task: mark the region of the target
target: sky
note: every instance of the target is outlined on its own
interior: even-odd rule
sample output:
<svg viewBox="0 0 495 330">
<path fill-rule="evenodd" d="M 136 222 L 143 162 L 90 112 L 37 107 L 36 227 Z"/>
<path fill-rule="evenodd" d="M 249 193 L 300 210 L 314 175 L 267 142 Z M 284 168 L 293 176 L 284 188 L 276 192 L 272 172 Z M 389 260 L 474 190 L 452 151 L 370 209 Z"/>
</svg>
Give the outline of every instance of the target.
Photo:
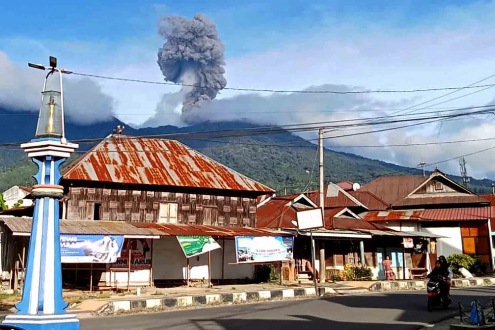
<svg viewBox="0 0 495 330">
<path fill-rule="evenodd" d="M 495 1 L 319 1 L 240 0 L 236 1 L 95 1 L 45 1 L 42 7 L 34 0 L 0 3 L 0 105 L 17 110 L 37 111 L 42 75 L 27 68 L 27 62 L 46 63 L 49 55 L 58 56 L 59 66 L 81 73 L 164 82 L 164 77 L 157 63 L 157 53 L 166 41 L 157 31 L 162 17 L 177 15 L 190 19 L 198 13 L 205 14 L 215 25 L 224 47 L 226 87 L 286 90 L 348 90 L 409 89 L 466 86 L 495 74 Z M 447 92 L 336 95 L 322 94 L 221 91 L 213 101 L 187 114 L 197 120 L 246 120 L 260 124 L 295 124 L 382 116 L 406 109 L 411 113 L 493 104 L 495 88 L 466 90 L 417 106 Z M 453 160 L 426 167 L 432 171 L 436 166 L 447 173 L 459 174 L 458 156 L 466 155 L 468 175 L 478 178 L 495 178 L 494 150 L 475 152 L 495 146 L 495 140 L 399 147 L 387 146 L 391 144 L 416 144 L 473 139 L 495 138 L 495 116 L 485 115 L 384 132 L 329 139 L 325 141 L 327 147 L 393 163 L 414 167 L 421 162 L 432 164 L 449 159 Z M 135 83 L 84 77 L 74 75 L 66 77 L 68 120 L 90 123 L 116 117 L 133 126 L 187 125 L 178 103 L 180 86 Z M 351 134 L 364 130 L 349 129 L 327 132 L 326 137 Z M 301 135 L 306 138 L 315 138 L 316 132 Z M 481 83 L 495 83 L 494 77 Z"/>
</svg>

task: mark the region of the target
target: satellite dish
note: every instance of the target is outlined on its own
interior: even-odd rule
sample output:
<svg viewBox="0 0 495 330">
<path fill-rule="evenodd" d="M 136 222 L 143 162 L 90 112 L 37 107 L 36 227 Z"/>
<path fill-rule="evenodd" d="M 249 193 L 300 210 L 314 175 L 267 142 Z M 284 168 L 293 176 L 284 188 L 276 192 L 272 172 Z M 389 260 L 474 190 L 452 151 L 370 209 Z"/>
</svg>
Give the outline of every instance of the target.
<svg viewBox="0 0 495 330">
<path fill-rule="evenodd" d="M 360 189 L 361 187 L 359 183 L 353 183 L 352 186 L 353 191 L 356 191 Z"/>
</svg>

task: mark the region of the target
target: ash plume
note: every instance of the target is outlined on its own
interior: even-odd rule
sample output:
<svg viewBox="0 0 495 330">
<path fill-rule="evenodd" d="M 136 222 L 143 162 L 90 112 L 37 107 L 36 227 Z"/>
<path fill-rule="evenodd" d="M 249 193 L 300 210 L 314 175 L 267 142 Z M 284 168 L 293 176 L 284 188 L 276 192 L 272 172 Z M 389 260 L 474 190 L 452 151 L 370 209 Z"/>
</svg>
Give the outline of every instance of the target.
<svg viewBox="0 0 495 330">
<path fill-rule="evenodd" d="M 166 40 L 165 44 L 159 49 L 157 62 L 164 76 L 166 81 L 183 84 L 183 99 L 182 110 L 183 114 L 195 107 L 200 107 L 216 97 L 217 93 L 225 87 L 227 82 L 224 76 L 224 46 L 218 36 L 215 25 L 209 18 L 202 14 L 196 14 L 191 21 L 179 16 L 171 16 L 160 19 L 159 32 Z"/>
</svg>

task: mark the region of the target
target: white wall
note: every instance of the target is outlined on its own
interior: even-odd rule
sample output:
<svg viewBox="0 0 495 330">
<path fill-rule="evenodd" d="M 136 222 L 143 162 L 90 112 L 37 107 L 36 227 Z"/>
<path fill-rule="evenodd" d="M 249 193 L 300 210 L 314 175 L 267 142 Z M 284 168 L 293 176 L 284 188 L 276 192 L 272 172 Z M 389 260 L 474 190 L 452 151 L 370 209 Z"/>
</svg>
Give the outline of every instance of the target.
<svg viewBox="0 0 495 330">
<path fill-rule="evenodd" d="M 112 270 L 112 272 L 108 271 L 104 274 L 102 276 L 105 280 L 107 286 L 118 287 L 126 287 L 127 285 L 128 273 L 126 269 L 122 269 L 117 272 Z M 145 269 L 143 270 L 139 270 L 131 271 L 130 276 L 130 286 L 150 286 L 150 270 Z"/>
<path fill-rule="evenodd" d="M 389 228 L 393 229 L 393 230 L 409 232 L 407 231 L 418 231 L 418 227 L 417 223 L 410 223 L 395 221 L 390 221 L 386 223 L 380 223 L 383 224 Z"/>
<path fill-rule="evenodd" d="M 176 237 L 163 237 L 154 241 L 152 262 L 153 268 L 153 278 L 156 280 L 186 279 L 186 259 Z M 222 279 L 222 254 L 224 259 L 223 268 L 224 266 L 224 279 L 236 279 L 253 278 L 254 274 L 254 265 L 250 264 L 236 264 L 235 240 L 231 239 L 225 239 L 225 249 L 218 249 L 211 252 L 211 271 L 212 279 Z M 190 279 L 208 279 L 208 253 L 190 258 Z M 216 241 L 221 245 L 223 244 L 222 238 Z"/>
<path fill-rule="evenodd" d="M 18 186 L 14 186 L 2 193 L 5 202 L 9 208 L 12 208 L 19 200 L 23 200 L 22 206 L 31 206 L 34 202 L 30 199 L 24 199 L 27 195 L 25 191 L 21 190 Z"/>
<path fill-rule="evenodd" d="M 452 254 L 463 253 L 461 232 L 460 227 L 425 227 L 423 226 L 421 230 L 427 232 L 447 237 L 449 238 L 441 238 L 437 239 L 437 256 L 443 255 L 447 257 Z"/>
</svg>

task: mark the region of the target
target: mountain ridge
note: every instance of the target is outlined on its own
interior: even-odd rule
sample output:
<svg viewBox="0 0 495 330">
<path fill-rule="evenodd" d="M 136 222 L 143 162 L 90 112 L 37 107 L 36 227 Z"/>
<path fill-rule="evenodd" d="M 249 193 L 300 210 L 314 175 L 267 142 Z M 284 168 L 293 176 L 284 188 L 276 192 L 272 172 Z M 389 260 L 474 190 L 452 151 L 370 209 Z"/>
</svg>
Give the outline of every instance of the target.
<svg viewBox="0 0 495 330">
<path fill-rule="evenodd" d="M 174 138 L 219 162 L 282 193 L 291 193 L 311 189 L 317 189 L 318 178 L 317 149 L 316 145 L 287 131 L 259 135 L 214 137 L 208 138 L 194 137 L 193 133 L 215 131 L 233 131 L 243 129 L 259 128 L 261 126 L 243 121 L 213 122 L 201 122 L 190 126 L 178 127 L 169 125 L 157 127 L 134 128 L 115 118 L 109 120 L 88 125 L 82 125 L 68 121 L 65 125 L 68 140 L 97 140 L 109 136 L 118 125 L 125 126 L 123 135 L 140 136 L 156 136 L 174 134 Z M 402 166 L 349 153 L 334 151 L 325 147 L 324 169 L 326 182 L 352 181 L 364 184 L 381 175 L 402 174 L 422 175 L 422 170 Z M 22 150 L 3 149 L 0 159 L 0 192 L 16 184 L 30 184 L 36 169 L 27 159 Z M 0 144 L 26 142 L 32 139 L 36 128 L 37 112 L 19 112 L 0 109 L 0 113 L 5 129 L 0 138 Z M 493 181 L 489 179 L 480 180 L 471 178 L 470 187 L 474 192 L 485 193 L 491 192 Z M 78 154 L 85 152 L 96 143 L 81 142 Z M 459 176 L 448 175 L 456 181 L 463 182 Z"/>
</svg>

